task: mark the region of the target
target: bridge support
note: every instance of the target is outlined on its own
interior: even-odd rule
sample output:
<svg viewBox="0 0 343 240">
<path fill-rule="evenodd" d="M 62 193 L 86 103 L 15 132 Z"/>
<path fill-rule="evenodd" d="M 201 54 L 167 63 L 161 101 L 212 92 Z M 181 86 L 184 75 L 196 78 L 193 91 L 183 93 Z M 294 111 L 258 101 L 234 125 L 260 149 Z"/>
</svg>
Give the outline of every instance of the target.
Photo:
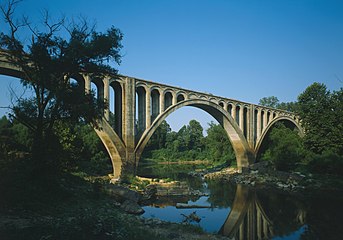
<svg viewBox="0 0 343 240">
<path fill-rule="evenodd" d="M 136 121 L 135 116 L 136 110 L 135 112 L 136 92 L 135 79 L 126 77 L 125 80 L 125 89 L 124 93 L 125 93 L 124 103 L 125 107 L 124 108 L 124 115 L 125 119 L 124 124 L 124 131 L 123 136 L 125 147 L 125 158 L 123 162 L 123 165 L 121 173 L 121 177 L 123 180 L 127 180 L 136 175 L 136 161 L 135 148 L 136 134 L 135 127 Z"/>
</svg>

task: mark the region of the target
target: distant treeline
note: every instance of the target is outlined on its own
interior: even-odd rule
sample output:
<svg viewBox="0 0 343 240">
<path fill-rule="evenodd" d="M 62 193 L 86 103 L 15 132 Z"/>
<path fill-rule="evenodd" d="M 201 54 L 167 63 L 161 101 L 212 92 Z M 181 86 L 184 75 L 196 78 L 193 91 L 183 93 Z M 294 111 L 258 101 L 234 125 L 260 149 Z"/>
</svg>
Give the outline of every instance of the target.
<svg viewBox="0 0 343 240">
<path fill-rule="evenodd" d="M 143 153 L 143 159 L 157 159 L 161 161 L 179 161 L 202 160 L 208 160 L 218 164 L 224 163 L 231 164 L 235 162 L 235 155 L 229 140 L 223 128 L 219 125 L 211 122 L 207 130 L 207 136 L 203 136 L 203 128 L 199 122 L 195 120 L 191 120 L 188 124 L 182 127 L 178 132 L 172 131 L 168 123 L 164 120 L 162 123 L 150 139 Z"/>
</svg>

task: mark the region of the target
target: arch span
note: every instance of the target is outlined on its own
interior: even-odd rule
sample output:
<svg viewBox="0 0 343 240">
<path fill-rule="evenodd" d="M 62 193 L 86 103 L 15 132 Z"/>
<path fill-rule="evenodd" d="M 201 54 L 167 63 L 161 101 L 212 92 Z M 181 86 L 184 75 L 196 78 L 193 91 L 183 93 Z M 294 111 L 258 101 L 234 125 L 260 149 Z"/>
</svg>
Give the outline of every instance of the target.
<svg viewBox="0 0 343 240">
<path fill-rule="evenodd" d="M 255 156 L 257 156 L 259 152 L 264 139 L 270 130 L 277 122 L 286 121 L 287 121 L 293 124 L 299 131 L 299 134 L 302 138 L 305 135 L 304 130 L 299 123 L 292 118 L 288 116 L 279 116 L 275 118 L 274 118 L 266 127 L 258 140 L 256 144 L 255 151 Z"/>
<path fill-rule="evenodd" d="M 122 140 L 112 128 L 107 121 L 104 118 L 98 122 L 99 126 L 99 128 L 94 128 L 94 129 L 99 137 L 103 143 L 110 157 L 112 162 L 113 172 L 113 178 L 118 180 L 121 174 L 121 173 L 123 162 L 126 153 L 125 146 Z"/>
<path fill-rule="evenodd" d="M 231 143 L 236 155 L 237 165 L 240 170 L 244 167 L 246 167 L 254 161 L 254 157 L 253 152 L 239 127 L 233 119 L 223 108 L 216 104 L 212 102 L 201 99 L 188 99 L 178 103 L 174 105 L 169 108 L 164 112 L 157 117 L 150 127 L 144 132 L 137 145 L 135 149 L 136 157 L 136 163 L 137 167 L 140 158 L 146 145 L 153 134 L 162 122 L 168 116 L 176 110 L 186 106 L 190 106 L 198 108 L 203 110 L 208 113 L 216 119 L 225 130 Z"/>
<path fill-rule="evenodd" d="M 99 127 L 93 127 L 98 136 L 103 143 L 110 157 L 112 163 L 113 171 L 114 178 L 119 178 L 121 171 L 123 163 L 123 159 L 125 159 L 125 146 L 122 140 L 112 128 L 104 118 L 98 121 Z M 0 57 L 0 75 L 8 76 L 18 78 L 18 80 L 24 77 L 20 69 L 11 64 L 4 61 Z M 86 90 L 85 87 L 85 80 L 81 74 L 72 77 L 78 82 L 78 84 Z"/>
</svg>

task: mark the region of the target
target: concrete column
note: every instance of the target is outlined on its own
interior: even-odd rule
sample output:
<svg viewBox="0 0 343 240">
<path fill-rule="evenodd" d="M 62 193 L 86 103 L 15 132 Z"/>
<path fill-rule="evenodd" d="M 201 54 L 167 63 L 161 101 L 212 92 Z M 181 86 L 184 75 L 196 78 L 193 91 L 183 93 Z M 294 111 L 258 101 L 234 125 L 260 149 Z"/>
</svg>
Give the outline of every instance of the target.
<svg viewBox="0 0 343 240">
<path fill-rule="evenodd" d="M 110 112 L 109 107 L 110 100 L 109 87 L 109 80 L 107 77 L 103 79 L 103 83 L 104 89 L 103 94 L 104 94 L 103 98 L 104 104 L 104 116 L 107 121 L 109 121 L 109 116 Z"/>
<path fill-rule="evenodd" d="M 177 102 L 177 97 L 175 92 L 172 92 L 172 97 L 173 97 L 172 101 L 172 105 L 175 105 Z"/>
<path fill-rule="evenodd" d="M 85 93 L 90 93 L 91 91 L 91 79 L 89 75 L 84 75 L 85 85 Z"/>
<path fill-rule="evenodd" d="M 261 110 L 259 107 L 257 115 L 257 139 L 259 139 L 261 135 Z"/>
<path fill-rule="evenodd" d="M 147 88 L 146 91 L 146 129 L 148 129 L 151 125 L 151 93 L 150 88 Z"/>
<path fill-rule="evenodd" d="M 135 150 L 134 152 L 135 146 L 135 120 L 136 94 L 135 79 L 127 77 L 125 80 L 125 89 L 124 93 L 125 95 L 124 108 L 123 106 L 125 117 L 125 122 L 123 123 L 124 127 L 123 139 L 125 144 L 126 156 L 123 162 L 121 177 L 126 180 L 131 177 L 136 175 L 136 165 Z"/>
<path fill-rule="evenodd" d="M 244 123 L 244 106 L 242 105 L 240 105 L 239 120 L 239 125 L 244 135 L 244 126 L 245 128 Z"/>
<path fill-rule="evenodd" d="M 269 111 L 269 114 L 268 123 L 272 121 L 273 117 L 273 112 L 271 111 Z"/>
<path fill-rule="evenodd" d="M 253 148 L 254 146 L 254 129 L 253 131 L 254 124 L 253 126 L 254 120 L 253 121 L 254 113 L 254 108 L 251 104 L 247 111 L 247 140 L 250 147 Z"/>
<path fill-rule="evenodd" d="M 225 111 L 228 111 L 228 103 L 226 102 L 222 103 L 224 104 L 223 107 Z"/>
<path fill-rule="evenodd" d="M 231 115 L 234 120 L 236 121 L 236 105 L 234 104 L 232 104 L 232 111 Z"/>
<path fill-rule="evenodd" d="M 263 125 L 263 129 L 265 129 L 268 123 L 268 119 L 267 112 L 268 111 L 264 110 L 264 114 Z"/>
<path fill-rule="evenodd" d="M 165 108 L 165 98 L 163 90 L 161 90 L 159 91 L 160 95 L 160 110 L 159 108 L 160 112 L 158 113 L 162 114 Z"/>
</svg>

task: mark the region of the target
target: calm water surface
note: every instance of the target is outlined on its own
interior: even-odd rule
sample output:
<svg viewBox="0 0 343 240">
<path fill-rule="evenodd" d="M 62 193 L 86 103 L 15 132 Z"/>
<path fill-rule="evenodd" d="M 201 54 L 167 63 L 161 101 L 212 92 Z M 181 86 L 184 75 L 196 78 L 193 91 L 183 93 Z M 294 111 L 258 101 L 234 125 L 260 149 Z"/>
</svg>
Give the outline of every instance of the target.
<svg viewBox="0 0 343 240">
<path fill-rule="evenodd" d="M 343 220 L 341 220 L 343 215 L 343 197 L 341 193 L 324 193 L 320 192 L 308 193 L 294 195 L 286 192 L 268 189 L 261 189 L 251 188 L 241 185 L 235 185 L 220 181 L 209 181 L 205 182 L 198 178 L 191 178 L 184 174 L 180 170 L 183 166 L 178 166 L 175 171 L 175 166 L 155 166 L 152 168 L 147 166 L 140 169 L 140 176 L 157 177 L 168 177 L 177 180 L 187 181 L 192 188 L 202 190 L 210 195 L 197 198 L 191 197 L 162 198 L 158 199 L 150 206 L 144 206 L 145 213 L 141 217 L 148 218 L 155 218 L 172 222 L 181 222 L 185 220 L 184 215 L 189 215 L 193 212 L 202 219 L 199 223 L 193 222 L 191 224 L 198 225 L 206 231 L 212 233 L 217 233 L 237 239 L 343 239 Z M 191 205 L 196 205 L 205 206 L 208 208 L 176 209 L 176 203 L 187 203 Z M 186 166 L 187 171 L 194 169 L 194 167 Z"/>
</svg>

